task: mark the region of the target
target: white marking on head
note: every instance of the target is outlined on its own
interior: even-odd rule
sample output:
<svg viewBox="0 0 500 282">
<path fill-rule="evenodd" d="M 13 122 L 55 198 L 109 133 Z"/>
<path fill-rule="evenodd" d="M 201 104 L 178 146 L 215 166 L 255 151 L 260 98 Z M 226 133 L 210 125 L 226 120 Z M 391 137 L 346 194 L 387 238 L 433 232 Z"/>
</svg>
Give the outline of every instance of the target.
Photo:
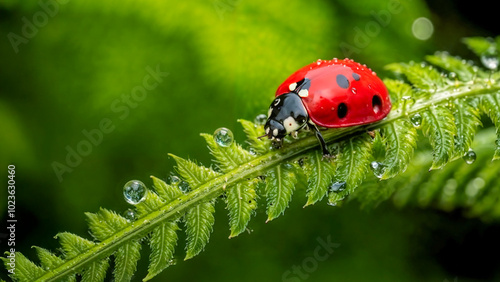
<svg viewBox="0 0 500 282">
<path fill-rule="evenodd" d="M 307 89 L 303 89 L 299 91 L 298 94 L 300 97 L 307 97 L 308 95 L 309 94 Z"/>
<path fill-rule="evenodd" d="M 268 111 L 268 119 L 271 115 L 272 111 L 272 107 L 270 107 Z"/>
<path fill-rule="evenodd" d="M 289 89 L 290 91 L 294 91 L 296 89 L 297 83 L 295 82 L 289 85 Z"/>
<path fill-rule="evenodd" d="M 288 116 L 283 122 L 283 126 L 284 126 L 287 133 L 291 133 L 292 132 L 300 129 L 300 126 L 295 119 L 291 116 Z"/>
<path fill-rule="evenodd" d="M 277 106 L 280 102 L 280 98 L 276 98 L 274 104 L 274 106 Z"/>
<path fill-rule="evenodd" d="M 273 131 L 273 135 L 276 136 L 278 135 L 278 130 L 276 127 Z"/>
<path fill-rule="evenodd" d="M 267 126 L 266 131 L 265 129 L 267 136 L 269 134 L 270 128 L 268 127 Z"/>
</svg>

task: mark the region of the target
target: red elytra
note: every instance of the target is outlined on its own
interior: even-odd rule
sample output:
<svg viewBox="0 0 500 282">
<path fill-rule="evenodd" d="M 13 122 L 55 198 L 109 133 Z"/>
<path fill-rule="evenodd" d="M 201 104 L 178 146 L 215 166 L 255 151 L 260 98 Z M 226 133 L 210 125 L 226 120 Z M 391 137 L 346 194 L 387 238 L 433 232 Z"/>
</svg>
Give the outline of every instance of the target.
<svg viewBox="0 0 500 282">
<path fill-rule="evenodd" d="M 334 59 L 332 60 L 320 60 L 305 66 L 298 70 L 285 80 L 277 89 L 276 96 L 288 93 L 296 86 L 290 86 L 305 79 L 306 83 L 301 84 L 307 91 L 299 93 L 311 120 L 317 125 L 330 128 L 343 127 L 366 124 L 381 120 L 390 112 L 391 104 L 387 89 L 384 84 L 371 69 L 350 59 Z"/>
</svg>

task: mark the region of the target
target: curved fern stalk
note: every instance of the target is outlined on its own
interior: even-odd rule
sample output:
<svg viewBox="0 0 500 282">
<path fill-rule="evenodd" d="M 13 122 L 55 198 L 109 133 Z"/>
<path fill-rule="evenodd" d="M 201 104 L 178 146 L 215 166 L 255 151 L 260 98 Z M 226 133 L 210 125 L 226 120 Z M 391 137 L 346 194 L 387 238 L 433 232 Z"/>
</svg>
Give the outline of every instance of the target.
<svg viewBox="0 0 500 282">
<path fill-rule="evenodd" d="M 324 130 L 322 135 L 333 151 L 334 159 L 324 161 L 318 152 L 318 144 L 315 136 L 304 132 L 298 140 L 287 139 L 282 149 L 273 150 L 269 141 L 257 139 L 264 134 L 263 127 L 248 121 L 240 120 L 248 139 L 248 150 L 234 142 L 227 147 L 219 146 L 210 135 L 202 134 L 215 160 L 215 166 L 207 167 L 173 155 L 181 181 L 171 183 L 152 177 L 153 189 L 149 189 L 146 199 L 135 206 L 139 218 L 131 221 L 114 212 L 102 208 L 96 213 L 86 213 L 93 241 L 64 231 L 55 237 L 61 242 L 62 253 L 54 254 L 36 246 L 41 265 L 33 263 L 21 254 L 16 252 L 16 272 L 10 276 L 17 281 L 74 281 L 80 277 L 84 281 L 103 281 L 112 257 L 115 267 L 112 274 L 117 281 L 130 281 L 140 259 L 141 241 L 146 238 L 150 249 L 148 273 L 144 280 L 150 280 L 171 265 L 182 222 L 187 235 L 185 260 L 202 252 L 208 242 L 215 219 L 214 206 L 219 196 L 225 194 L 225 203 L 229 212 L 230 237 L 234 237 L 244 231 L 257 206 L 257 201 L 266 201 L 267 222 L 283 214 L 291 201 L 299 174 L 307 179 L 306 207 L 327 198 L 329 205 L 337 205 L 356 190 L 369 174 L 370 164 L 377 160 L 375 174 L 382 179 L 390 179 L 404 172 L 412 161 L 419 131 L 428 139 L 433 149 L 431 169 L 440 169 L 453 159 L 460 157 L 471 147 L 479 122 L 480 116 L 484 114 L 491 118 L 496 128 L 500 129 L 500 83 L 496 81 L 500 74 L 494 71 L 487 72 L 446 53 L 438 53 L 426 59 L 436 67 L 427 64 L 392 64 L 387 68 L 399 74 L 403 80 L 385 79 L 394 106 L 390 114 L 380 122 L 364 126 Z M 262 182 L 266 182 L 264 190 L 258 188 Z M 377 196 L 371 193 L 366 202 Z M 3 258 L 8 269 L 8 258 Z M 426 194 L 436 193 L 431 189 Z"/>
</svg>

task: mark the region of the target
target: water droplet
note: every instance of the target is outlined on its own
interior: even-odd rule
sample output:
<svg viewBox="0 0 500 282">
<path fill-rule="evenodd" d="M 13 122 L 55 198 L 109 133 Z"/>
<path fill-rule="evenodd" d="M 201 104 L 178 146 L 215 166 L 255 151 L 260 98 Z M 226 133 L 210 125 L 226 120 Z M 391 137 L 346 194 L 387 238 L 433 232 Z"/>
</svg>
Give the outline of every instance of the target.
<svg viewBox="0 0 500 282">
<path fill-rule="evenodd" d="M 480 59 L 481 59 L 482 64 L 487 68 L 491 70 L 495 70 L 498 68 L 499 64 L 499 59 L 497 55 L 493 53 L 487 53 L 482 55 L 481 55 Z"/>
<path fill-rule="evenodd" d="M 123 192 L 124 197 L 127 202 L 133 205 L 135 205 L 139 203 L 145 199 L 147 191 L 147 187 L 146 186 L 143 182 L 136 180 L 131 180 L 124 185 Z"/>
<path fill-rule="evenodd" d="M 265 124 L 267 120 L 267 116 L 264 114 L 260 114 L 256 116 L 254 120 L 254 124 L 258 126 L 259 125 L 263 125 Z"/>
<path fill-rule="evenodd" d="M 385 165 L 384 165 L 381 163 L 376 161 L 372 161 L 374 162 L 371 162 L 370 166 L 373 171 L 374 175 L 378 178 L 382 178 L 383 175 L 385 171 Z"/>
<path fill-rule="evenodd" d="M 322 61 L 323 60 L 319 59 L 316 61 L 317 65 L 321 65 Z"/>
<path fill-rule="evenodd" d="M 129 221 L 131 222 L 136 220 L 137 218 L 137 214 L 135 210 L 131 209 L 127 209 L 123 214 L 123 218 L 124 217 Z"/>
<path fill-rule="evenodd" d="M 476 158 L 476 154 L 472 149 L 468 149 L 470 150 L 464 154 L 466 155 L 463 156 L 464 161 L 468 164 L 471 164 L 475 162 Z"/>
<path fill-rule="evenodd" d="M 339 192 L 344 191 L 346 187 L 346 183 L 344 182 L 335 182 L 330 186 L 329 190 L 332 192 L 336 192 L 335 193 Z"/>
<path fill-rule="evenodd" d="M 214 133 L 214 139 L 216 143 L 220 146 L 225 147 L 229 147 L 232 143 L 234 139 L 234 137 L 232 131 L 226 128 L 218 128 Z"/>
<path fill-rule="evenodd" d="M 178 185 L 181 181 L 180 177 L 179 177 L 176 175 L 173 174 L 169 176 L 171 186 L 172 185 Z"/>
<path fill-rule="evenodd" d="M 353 87 L 352 86 L 351 91 L 353 94 L 357 94 L 357 89 Z"/>
<path fill-rule="evenodd" d="M 184 181 L 180 181 L 179 186 L 178 186 L 181 191 L 185 193 L 189 192 L 191 189 L 191 188 L 188 182 Z"/>
<path fill-rule="evenodd" d="M 418 114 L 413 115 L 410 119 L 410 120 L 414 127 L 418 127 L 420 126 L 422 122 L 422 118 L 420 114 L 416 113 Z"/>
</svg>

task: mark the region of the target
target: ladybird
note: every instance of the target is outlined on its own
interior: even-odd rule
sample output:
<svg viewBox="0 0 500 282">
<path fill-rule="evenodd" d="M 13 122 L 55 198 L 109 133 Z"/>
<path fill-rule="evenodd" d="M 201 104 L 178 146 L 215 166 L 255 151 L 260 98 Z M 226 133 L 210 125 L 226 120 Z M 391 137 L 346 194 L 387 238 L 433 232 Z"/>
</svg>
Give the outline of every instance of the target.
<svg viewBox="0 0 500 282">
<path fill-rule="evenodd" d="M 331 60 L 319 60 L 301 68 L 291 75 L 278 87 L 275 97 L 269 108 L 267 120 L 264 127 L 267 137 L 281 144 L 284 137 L 289 134 L 296 138 L 299 130 L 304 129 L 312 129 L 320 143 L 324 155 L 329 155 L 325 141 L 318 127 L 327 128 L 347 127 L 372 123 L 383 119 L 390 112 L 391 104 L 387 89 L 384 84 L 371 69 L 350 59 L 337 59 Z"/>
</svg>

